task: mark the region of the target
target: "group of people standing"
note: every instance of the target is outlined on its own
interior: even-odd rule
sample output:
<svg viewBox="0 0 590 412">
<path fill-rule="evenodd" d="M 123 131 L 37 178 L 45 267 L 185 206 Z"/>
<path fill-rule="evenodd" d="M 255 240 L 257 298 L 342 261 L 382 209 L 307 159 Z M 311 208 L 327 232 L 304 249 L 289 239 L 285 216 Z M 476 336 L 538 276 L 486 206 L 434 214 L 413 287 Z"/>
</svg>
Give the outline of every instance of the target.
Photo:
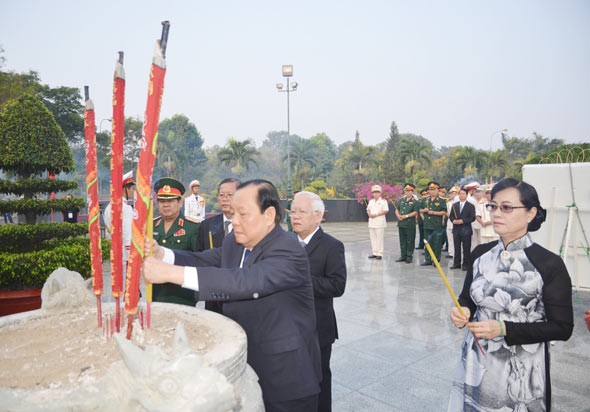
<svg viewBox="0 0 590 412">
<path fill-rule="evenodd" d="M 423 219 L 424 238 L 431 245 L 436 257 L 440 259 L 446 220 L 452 224 L 449 245 L 454 244 L 454 260 L 451 269 L 462 269 L 467 272 L 459 299 L 460 308 L 452 307 L 450 318 L 455 327 L 467 329 L 455 372 L 448 411 L 478 410 L 551 411 L 551 389 L 549 367 L 549 342 L 555 340 L 568 340 L 573 330 L 572 285 L 566 266 L 560 257 L 534 242 L 529 233 L 538 230 L 546 217 L 546 211 L 542 208 L 535 188 L 525 182 L 506 177 L 491 188 L 468 185 L 450 188 L 448 200 L 440 196 L 438 182 L 429 182 L 426 196 L 421 199 L 414 196 L 415 185 L 409 184 L 404 185 L 404 196 L 395 205 L 399 231 L 401 255 L 397 262 L 411 262 L 416 233 L 417 219 Z M 370 224 L 377 214 L 375 205 L 381 205 L 381 211 L 387 214 L 387 203 L 380 198 L 381 188 L 377 185 L 372 187 L 374 195 L 367 210 Z M 377 252 L 382 253 L 382 242 L 374 243 L 372 236 L 373 257 Z M 428 252 L 423 265 L 433 264 Z M 472 251 L 472 238 L 476 244 Z"/>
<path fill-rule="evenodd" d="M 396 262 L 412 263 L 414 250 L 424 248 L 424 239 L 429 243 L 437 260 L 440 261 L 443 245 L 447 245 L 448 256 L 453 258 L 451 269 L 460 269 L 467 270 L 471 261 L 471 250 L 478 244 L 491 241 L 498 238 L 492 227 L 490 212 L 485 208 L 490 199 L 491 187 L 484 187 L 477 184 L 466 185 L 462 187 L 452 186 L 448 192 L 448 197 L 445 197 L 446 189 L 434 181 L 430 181 L 420 195 L 416 195 L 416 185 L 407 182 L 403 188 L 403 196 L 393 204 L 397 220 L 400 244 L 400 255 Z M 383 241 L 386 225 L 386 216 L 389 211 L 388 201 L 381 197 L 382 187 L 374 184 L 371 189 L 372 197 L 367 206 L 368 222 L 372 251 L 370 259 L 383 259 Z M 425 258 L 421 265 L 428 266 L 433 264 L 430 254 L 425 253 Z M 419 246 L 415 246 L 417 231 L 419 235 Z"/>
<path fill-rule="evenodd" d="M 338 335 L 333 299 L 344 294 L 347 275 L 343 244 L 322 230 L 320 225 L 324 212 L 324 204 L 317 194 L 302 191 L 295 195 L 289 211 L 294 233 L 284 231 L 280 225 L 283 212 L 277 190 L 271 182 L 259 179 L 242 183 L 236 178 L 223 179 L 218 185 L 217 200 L 221 213 L 202 219 L 193 215 L 193 210 L 197 209 L 204 214 L 204 201 L 200 204 L 197 180 L 190 183 L 193 199 L 184 198 L 185 186 L 175 178 L 161 178 L 153 184 L 160 216 L 155 218 L 153 243 L 146 242 L 145 256 L 154 255 L 144 260 L 143 272 L 146 282 L 153 283 L 153 300 L 194 306 L 199 301 L 205 301 L 205 308 L 222 314 L 234 320 L 245 330 L 248 341 L 248 363 L 258 375 L 266 411 L 331 411 L 331 377 L 330 362 L 332 346 Z"/>
<path fill-rule="evenodd" d="M 215 310 L 232 319 L 244 328 L 248 341 L 248 362 L 258 374 L 266 411 L 331 411 L 331 380 L 330 361 L 332 345 L 338 335 L 333 299 L 344 294 L 347 275 L 343 243 L 322 231 L 320 224 L 324 211 L 323 201 L 314 193 L 300 192 L 295 195 L 289 211 L 294 234 L 284 231 L 280 225 L 283 213 L 277 191 L 271 182 L 259 179 L 241 183 L 234 179 L 225 179 L 219 184 L 217 197 L 222 213 L 199 222 L 182 214 L 181 205 L 184 188 L 180 182 L 168 178 L 159 180 L 154 186 L 161 215 L 155 219 L 154 242 L 146 244 L 143 272 L 146 282 L 159 285 L 167 293 L 154 293 L 154 300 L 171 301 L 170 296 L 181 290 L 188 299 L 181 303 L 193 305 L 197 300 L 205 300 Z M 500 239 L 477 246 L 470 254 L 464 285 L 459 299 L 462 309 L 452 308 L 449 318 L 457 328 L 468 328 L 455 374 L 449 410 L 550 410 L 551 400 L 548 353 L 550 340 L 567 340 L 574 329 L 570 277 L 561 258 L 533 242 L 528 232 L 539 228 L 546 215 L 532 186 L 514 179 L 504 179 L 492 188 L 484 206 Z M 463 236 L 479 215 L 470 200 L 467 188 L 458 188 L 456 200 L 448 202 L 439 195 L 439 184 L 429 181 L 427 197 L 418 200 L 413 184 L 404 184 L 404 197 L 395 204 L 399 225 L 402 256 L 397 260 L 412 263 L 418 216 L 423 216 L 424 236 L 440 257 L 446 218 L 452 221 L 456 255 L 461 250 L 466 265 Z M 373 251 L 371 258 L 379 260 L 383 255 L 383 233 L 388 204 L 381 196 L 381 187 L 374 185 L 372 198 L 367 208 Z"/>
</svg>

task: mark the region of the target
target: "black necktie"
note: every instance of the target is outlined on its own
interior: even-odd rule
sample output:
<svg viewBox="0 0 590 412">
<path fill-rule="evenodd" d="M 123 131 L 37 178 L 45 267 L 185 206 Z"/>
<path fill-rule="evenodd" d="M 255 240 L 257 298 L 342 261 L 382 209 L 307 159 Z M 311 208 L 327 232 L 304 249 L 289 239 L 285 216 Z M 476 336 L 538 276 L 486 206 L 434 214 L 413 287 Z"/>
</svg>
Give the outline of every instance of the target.
<svg viewBox="0 0 590 412">
<path fill-rule="evenodd" d="M 304 248 L 305 250 L 306 244 L 304 241 L 300 241 L 300 243 L 303 249 Z"/>
<path fill-rule="evenodd" d="M 231 221 L 227 220 L 225 220 L 224 223 L 224 235 L 227 236 L 229 232 L 229 226 L 231 223 Z"/>
<path fill-rule="evenodd" d="M 247 249 L 245 249 L 244 254 L 242 265 L 246 263 L 247 260 L 249 255 L 251 252 L 251 250 Z"/>
</svg>

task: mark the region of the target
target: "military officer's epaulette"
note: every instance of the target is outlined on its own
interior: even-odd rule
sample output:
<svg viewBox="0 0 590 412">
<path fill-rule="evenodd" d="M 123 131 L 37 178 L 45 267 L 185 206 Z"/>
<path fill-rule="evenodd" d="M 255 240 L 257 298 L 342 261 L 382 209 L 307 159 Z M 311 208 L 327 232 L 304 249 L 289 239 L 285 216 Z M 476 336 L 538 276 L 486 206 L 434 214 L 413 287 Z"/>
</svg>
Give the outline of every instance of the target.
<svg viewBox="0 0 590 412">
<path fill-rule="evenodd" d="M 185 216 L 184 219 L 193 223 L 198 223 L 196 224 L 200 223 L 196 218 L 189 216 Z"/>
<path fill-rule="evenodd" d="M 162 218 L 161 220 L 162 216 L 163 215 L 159 215 L 159 216 L 153 218 L 153 221 L 155 225 L 155 227 L 159 226 L 160 222 L 161 224 Z"/>
</svg>

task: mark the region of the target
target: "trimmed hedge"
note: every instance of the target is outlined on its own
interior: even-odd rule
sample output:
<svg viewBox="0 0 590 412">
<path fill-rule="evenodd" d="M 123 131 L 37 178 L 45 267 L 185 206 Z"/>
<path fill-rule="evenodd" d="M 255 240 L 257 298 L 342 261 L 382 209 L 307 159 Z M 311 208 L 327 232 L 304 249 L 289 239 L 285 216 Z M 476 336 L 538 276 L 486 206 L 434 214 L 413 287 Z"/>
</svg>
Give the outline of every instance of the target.
<svg viewBox="0 0 590 412">
<path fill-rule="evenodd" d="M 0 179 L 0 193 L 11 193 L 19 196 L 28 193 L 41 193 L 62 192 L 77 189 L 79 186 L 77 181 L 68 181 L 56 179 L 55 180 L 44 178 L 26 178 L 15 181 Z"/>
<path fill-rule="evenodd" d="M 14 225 L 4 225 L 0 226 L 0 252 L 8 252 L 13 253 L 34 251 L 46 247 L 43 242 L 54 238 L 63 239 L 73 237 L 83 236 L 88 234 L 88 224 L 85 222 L 75 224 L 67 223 L 41 223 L 34 225 L 26 225 L 22 224 Z"/>
<path fill-rule="evenodd" d="M 17 290 L 41 288 L 51 273 L 59 267 L 65 267 L 82 275 L 86 279 L 91 276 L 89 239 L 80 237 L 63 240 L 54 239 L 44 243 L 44 247 L 56 246 L 52 248 L 26 253 L 0 253 L 0 289 L 9 290 Z M 109 240 L 101 239 L 103 261 L 109 259 L 110 251 L 110 244 Z"/>
<path fill-rule="evenodd" d="M 50 214 L 52 212 L 59 212 L 72 209 L 77 206 L 80 209 L 84 208 L 86 204 L 85 200 L 81 198 L 75 198 L 69 199 L 61 198 L 59 199 L 50 200 L 28 199 L 19 199 L 4 201 L 0 201 L 0 213 L 10 213 L 15 212 L 19 214 L 23 214 L 32 213 L 38 216 Z"/>
</svg>

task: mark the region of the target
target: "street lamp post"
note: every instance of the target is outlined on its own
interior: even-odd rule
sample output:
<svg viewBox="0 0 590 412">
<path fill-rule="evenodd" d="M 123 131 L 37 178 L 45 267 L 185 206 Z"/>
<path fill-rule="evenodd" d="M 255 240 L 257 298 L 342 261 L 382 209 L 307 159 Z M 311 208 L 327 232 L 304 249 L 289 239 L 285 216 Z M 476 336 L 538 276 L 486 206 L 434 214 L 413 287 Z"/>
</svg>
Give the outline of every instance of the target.
<svg viewBox="0 0 590 412">
<path fill-rule="evenodd" d="M 102 129 L 102 123 L 105 121 L 111 122 L 112 124 L 112 119 L 108 118 L 104 118 L 106 119 L 102 119 L 99 124 L 99 133 L 101 133 Z"/>
<path fill-rule="evenodd" d="M 490 155 L 492 152 L 492 140 L 494 135 L 498 133 L 503 133 L 508 131 L 508 129 L 499 129 L 501 130 L 494 131 L 490 136 Z"/>
<path fill-rule="evenodd" d="M 291 195 L 291 175 L 290 152 L 290 92 L 297 91 L 298 83 L 294 81 L 290 83 L 290 79 L 293 75 L 293 65 L 282 65 L 282 74 L 286 79 L 286 87 L 283 91 L 283 83 L 277 83 L 276 86 L 278 92 L 286 92 L 287 94 L 287 161 L 287 170 L 288 174 L 287 179 L 287 199 L 289 199 Z"/>
</svg>

